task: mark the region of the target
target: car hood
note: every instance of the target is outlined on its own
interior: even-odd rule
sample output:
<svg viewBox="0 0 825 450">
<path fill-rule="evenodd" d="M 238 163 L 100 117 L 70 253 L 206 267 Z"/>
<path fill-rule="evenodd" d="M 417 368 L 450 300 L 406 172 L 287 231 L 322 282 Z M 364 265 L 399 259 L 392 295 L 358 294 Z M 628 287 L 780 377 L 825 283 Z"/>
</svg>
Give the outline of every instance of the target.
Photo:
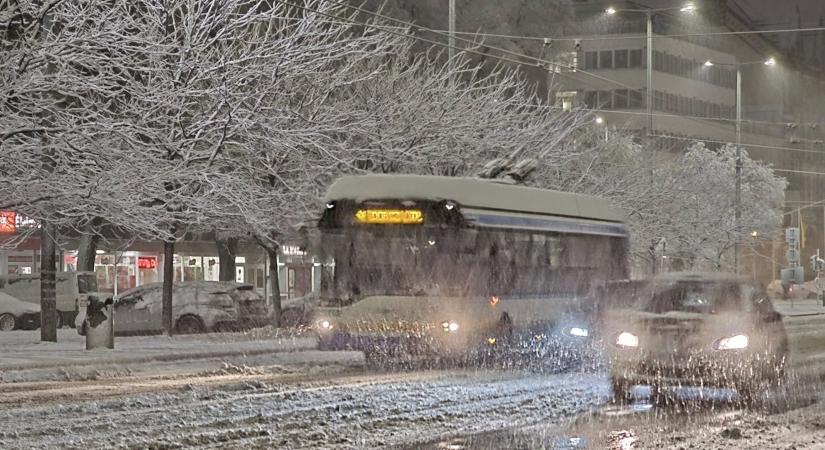
<svg viewBox="0 0 825 450">
<path fill-rule="evenodd" d="M 31 313 L 40 313 L 40 305 L 36 303 L 25 302 L 4 293 L 0 293 L 0 313 L 10 313 L 14 315 L 19 315 Z"/>
</svg>

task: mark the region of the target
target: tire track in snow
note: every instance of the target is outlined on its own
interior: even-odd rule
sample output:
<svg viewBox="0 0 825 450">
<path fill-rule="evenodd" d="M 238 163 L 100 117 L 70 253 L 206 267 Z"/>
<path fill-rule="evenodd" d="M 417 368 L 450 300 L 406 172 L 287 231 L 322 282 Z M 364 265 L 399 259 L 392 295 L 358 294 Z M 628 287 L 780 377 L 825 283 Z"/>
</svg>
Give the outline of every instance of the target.
<svg viewBox="0 0 825 450">
<path fill-rule="evenodd" d="M 57 406 L 15 408 L 0 412 L 0 422 L 12 424 L 11 431 L 0 431 L 0 445 L 4 448 L 43 448 L 57 446 L 69 448 L 153 448 L 310 447 L 364 448 L 398 444 L 448 434 L 469 433 L 543 421 L 554 421 L 591 409 L 605 401 L 608 389 L 603 376 L 586 374 L 542 375 L 499 372 L 418 372 L 345 378 L 328 385 L 247 387 L 251 390 L 194 390 L 160 394 L 142 395 Z"/>
</svg>

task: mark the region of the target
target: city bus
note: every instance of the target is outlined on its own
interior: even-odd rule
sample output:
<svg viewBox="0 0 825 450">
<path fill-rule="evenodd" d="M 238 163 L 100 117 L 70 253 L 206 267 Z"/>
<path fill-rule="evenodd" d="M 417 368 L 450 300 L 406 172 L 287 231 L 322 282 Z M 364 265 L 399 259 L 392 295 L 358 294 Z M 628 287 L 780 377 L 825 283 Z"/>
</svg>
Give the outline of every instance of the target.
<svg viewBox="0 0 825 450">
<path fill-rule="evenodd" d="M 379 346 L 400 352 L 423 350 L 449 354 L 470 352 L 491 347 L 524 347 L 524 341 L 541 338 L 583 343 L 593 336 L 580 307 L 590 290 L 609 281 L 629 278 L 628 234 L 620 213 L 603 198 L 515 185 L 485 179 L 410 175 L 362 175 L 341 177 L 328 188 L 319 222 L 318 251 L 328 270 L 323 278 L 320 299 L 311 319 L 326 347 L 377 350 Z"/>
</svg>

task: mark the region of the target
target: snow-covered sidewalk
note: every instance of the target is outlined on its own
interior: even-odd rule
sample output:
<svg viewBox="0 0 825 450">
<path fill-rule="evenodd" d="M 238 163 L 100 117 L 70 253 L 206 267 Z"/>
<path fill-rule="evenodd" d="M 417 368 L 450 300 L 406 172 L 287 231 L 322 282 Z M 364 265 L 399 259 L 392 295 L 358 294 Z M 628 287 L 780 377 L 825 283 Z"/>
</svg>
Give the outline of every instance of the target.
<svg viewBox="0 0 825 450">
<path fill-rule="evenodd" d="M 292 336 L 282 333 L 255 332 L 251 333 L 220 333 L 196 335 L 115 337 L 115 350 L 103 349 L 85 351 L 85 338 L 72 329 L 60 329 L 58 333 L 58 343 L 39 342 L 39 330 L 9 332 L 0 334 L 0 381 L 5 381 L 9 371 L 32 369 L 138 363 L 154 361 L 169 361 L 230 356 L 313 350 L 317 348 L 317 339 L 313 337 Z"/>
</svg>

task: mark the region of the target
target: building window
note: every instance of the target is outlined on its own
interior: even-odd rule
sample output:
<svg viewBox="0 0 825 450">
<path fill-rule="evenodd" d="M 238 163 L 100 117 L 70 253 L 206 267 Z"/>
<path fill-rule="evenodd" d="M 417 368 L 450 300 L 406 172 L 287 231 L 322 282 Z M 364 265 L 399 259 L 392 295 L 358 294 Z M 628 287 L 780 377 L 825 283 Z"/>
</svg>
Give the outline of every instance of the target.
<svg viewBox="0 0 825 450">
<path fill-rule="evenodd" d="M 629 93 L 629 109 L 639 109 L 644 107 L 644 93 L 640 90 L 630 90 Z"/>
<path fill-rule="evenodd" d="M 565 111 L 570 111 L 574 107 L 577 94 L 577 91 L 564 91 L 556 93 L 556 106 L 560 108 Z"/>
<path fill-rule="evenodd" d="M 614 109 L 628 109 L 628 89 L 619 89 L 614 91 Z"/>
<path fill-rule="evenodd" d="M 654 50 L 653 55 L 653 64 L 654 70 L 659 71 L 664 71 L 664 54 L 660 52 Z"/>
<path fill-rule="evenodd" d="M 642 49 L 630 49 L 629 52 L 629 68 L 639 68 L 643 66 L 642 59 Z"/>
<path fill-rule="evenodd" d="M 628 68 L 628 50 L 615 50 L 614 54 L 615 64 L 615 69 L 624 69 Z"/>
<path fill-rule="evenodd" d="M 613 69 L 613 51 L 600 51 L 599 54 L 599 69 Z"/>
<path fill-rule="evenodd" d="M 549 64 L 549 70 L 556 73 L 563 72 L 576 72 L 578 65 L 578 53 L 574 51 L 572 52 L 564 52 L 554 55 Z"/>
<path fill-rule="evenodd" d="M 587 108 L 592 109 L 597 109 L 598 105 L 598 91 L 586 91 L 585 94 L 584 101 Z"/>
<path fill-rule="evenodd" d="M 585 69 L 589 70 L 598 69 L 598 52 L 592 51 L 588 51 L 590 52 L 585 52 Z"/>
<path fill-rule="evenodd" d="M 664 93 L 661 91 L 654 91 L 654 109 L 661 111 L 665 110 L 665 106 Z"/>
<path fill-rule="evenodd" d="M 598 109 L 612 109 L 612 91 L 599 91 L 598 96 Z"/>
</svg>

